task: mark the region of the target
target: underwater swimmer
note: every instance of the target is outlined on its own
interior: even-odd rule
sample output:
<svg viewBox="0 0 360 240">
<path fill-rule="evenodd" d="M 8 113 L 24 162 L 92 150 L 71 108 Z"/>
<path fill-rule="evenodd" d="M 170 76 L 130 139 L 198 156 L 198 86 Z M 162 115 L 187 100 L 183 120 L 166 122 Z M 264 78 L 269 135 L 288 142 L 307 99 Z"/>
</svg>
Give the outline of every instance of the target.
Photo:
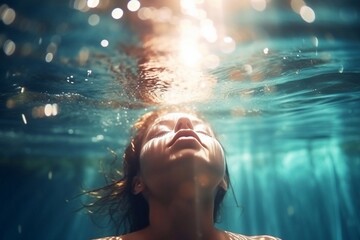
<svg viewBox="0 0 360 240">
<path fill-rule="evenodd" d="M 125 235 L 100 238 L 99 240 L 195 240 L 238 240 L 242 239 L 274 240 L 278 238 L 267 236 L 247 236 L 217 229 L 214 225 L 219 213 L 220 206 L 230 183 L 223 148 L 215 136 L 210 126 L 193 113 L 169 112 L 160 110 L 143 115 L 134 125 L 136 132 L 124 153 L 122 177 L 105 187 L 89 192 L 98 199 L 88 207 L 92 212 L 108 214 L 118 230 L 122 231 Z"/>
</svg>

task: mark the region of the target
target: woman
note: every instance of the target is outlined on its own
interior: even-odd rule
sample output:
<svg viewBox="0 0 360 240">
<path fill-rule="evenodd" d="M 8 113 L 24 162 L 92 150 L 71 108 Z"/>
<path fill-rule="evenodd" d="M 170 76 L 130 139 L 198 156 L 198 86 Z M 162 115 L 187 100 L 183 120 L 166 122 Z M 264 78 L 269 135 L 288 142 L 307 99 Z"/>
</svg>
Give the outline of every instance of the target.
<svg viewBox="0 0 360 240">
<path fill-rule="evenodd" d="M 192 113 L 159 111 L 159 110 L 144 115 L 134 126 L 136 133 L 125 151 L 122 178 L 101 189 L 90 193 L 99 199 L 88 208 L 97 212 L 107 212 L 117 227 L 126 234 L 121 236 L 100 238 L 103 240 L 173 240 L 179 239 L 193 240 L 258 239 L 264 240 L 277 238 L 266 236 L 247 237 L 242 235 L 216 229 L 214 225 L 221 203 L 229 186 L 229 178 L 223 149 L 209 125 Z"/>
</svg>

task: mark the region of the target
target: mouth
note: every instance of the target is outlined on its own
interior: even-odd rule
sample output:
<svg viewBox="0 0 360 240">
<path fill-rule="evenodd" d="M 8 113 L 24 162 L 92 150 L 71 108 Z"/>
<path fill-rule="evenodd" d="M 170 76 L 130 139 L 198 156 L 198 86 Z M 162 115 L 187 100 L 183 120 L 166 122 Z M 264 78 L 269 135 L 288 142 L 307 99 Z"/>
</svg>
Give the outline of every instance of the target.
<svg viewBox="0 0 360 240">
<path fill-rule="evenodd" d="M 167 145 L 167 147 L 171 147 L 177 140 L 184 137 L 189 138 L 193 138 L 197 140 L 203 147 L 207 147 L 205 146 L 204 146 L 199 137 L 193 130 L 189 129 L 182 129 L 184 130 L 179 130 L 172 139 Z"/>
</svg>

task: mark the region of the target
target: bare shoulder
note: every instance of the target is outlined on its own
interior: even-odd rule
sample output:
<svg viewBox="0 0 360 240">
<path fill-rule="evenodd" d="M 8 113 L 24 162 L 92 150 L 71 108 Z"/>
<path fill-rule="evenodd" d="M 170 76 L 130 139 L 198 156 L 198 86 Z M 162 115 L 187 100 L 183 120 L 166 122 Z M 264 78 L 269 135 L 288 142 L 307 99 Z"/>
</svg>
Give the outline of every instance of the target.
<svg viewBox="0 0 360 240">
<path fill-rule="evenodd" d="M 254 240 L 282 240 L 279 238 L 267 235 L 260 235 L 258 236 L 253 236 L 249 237 L 249 239 Z"/>
<path fill-rule="evenodd" d="M 92 240 L 125 240 L 120 236 L 109 236 L 111 237 L 107 237 L 94 239 Z"/>
<path fill-rule="evenodd" d="M 110 236 L 101 238 L 93 239 L 94 240 L 132 240 L 143 239 L 143 231 L 138 231 L 134 232 L 119 236 Z"/>
<path fill-rule="evenodd" d="M 236 233 L 226 231 L 227 235 L 228 235 L 230 240 L 282 240 L 279 238 L 267 235 L 249 236 L 243 235 Z"/>
</svg>

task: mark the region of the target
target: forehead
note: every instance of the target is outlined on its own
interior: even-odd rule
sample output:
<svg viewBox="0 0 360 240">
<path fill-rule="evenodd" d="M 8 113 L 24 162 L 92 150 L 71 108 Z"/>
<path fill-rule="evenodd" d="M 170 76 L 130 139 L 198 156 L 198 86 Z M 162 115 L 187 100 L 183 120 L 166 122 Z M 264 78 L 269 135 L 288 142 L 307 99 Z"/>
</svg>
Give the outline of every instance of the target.
<svg viewBox="0 0 360 240">
<path fill-rule="evenodd" d="M 153 125 L 165 123 L 169 123 L 176 122 L 181 118 L 187 118 L 192 122 L 197 124 L 200 123 L 204 124 L 205 122 L 196 116 L 188 113 L 168 113 L 159 117 L 154 121 Z"/>
</svg>

